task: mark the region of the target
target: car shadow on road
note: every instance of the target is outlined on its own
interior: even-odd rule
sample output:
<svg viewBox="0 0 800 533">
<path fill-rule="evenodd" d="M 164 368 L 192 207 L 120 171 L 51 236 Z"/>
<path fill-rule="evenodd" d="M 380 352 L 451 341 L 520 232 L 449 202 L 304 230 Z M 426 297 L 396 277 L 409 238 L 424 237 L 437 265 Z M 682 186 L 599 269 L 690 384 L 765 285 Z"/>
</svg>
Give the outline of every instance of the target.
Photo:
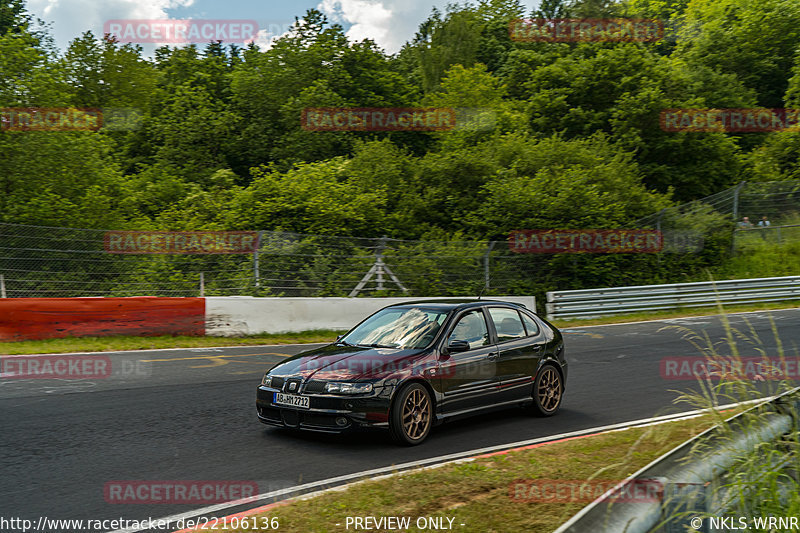
<svg viewBox="0 0 800 533">
<path fill-rule="evenodd" d="M 601 422 L 578 411 L 563 409 L 554 417 L 543 418 L 532 416 L 522 409 L 505 409 L 447 422 L 435 427 L 425 443 L 415 448 L 434 449 L 442 453 L 451 453 L 456 451 L 525 440 L 577 430 L 597 425 Z M 307 446 L 322 445 L 332 448 L 367 450 L 386 448 L 403 449 L 393 443 L 388 431 L 374 430 L 354 431 L 342 434 L 330 434 L 284 428 L 267 427 L 262 430 L 265 439 L 279 439 L 287 446 Z M 469 447 L 465 447 L 465 443 L 469 443 Z"/>
</svg>

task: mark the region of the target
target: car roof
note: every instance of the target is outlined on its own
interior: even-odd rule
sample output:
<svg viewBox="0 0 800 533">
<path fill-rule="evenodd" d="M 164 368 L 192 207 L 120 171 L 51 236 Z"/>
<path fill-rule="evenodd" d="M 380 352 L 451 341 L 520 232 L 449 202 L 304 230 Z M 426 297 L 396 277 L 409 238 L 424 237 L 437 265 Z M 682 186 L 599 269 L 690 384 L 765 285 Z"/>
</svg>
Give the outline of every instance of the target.
<svg viewBox="0 0 800 533">
<path fill-rule="evenodd" d="M 442 300 L 431 299 L 427 300 L 422 300 L 398 303 L 387 307 L 401 307 L 424 306 L 429 308 L 445 310 L 452 310 L 458 308 L 462 308 L 477 307 L 486 304 L 500 304 L 518 307 L 525 307 L 524 305 L 511 302 L 495 300 L 458 299 Z"/>
</svg>

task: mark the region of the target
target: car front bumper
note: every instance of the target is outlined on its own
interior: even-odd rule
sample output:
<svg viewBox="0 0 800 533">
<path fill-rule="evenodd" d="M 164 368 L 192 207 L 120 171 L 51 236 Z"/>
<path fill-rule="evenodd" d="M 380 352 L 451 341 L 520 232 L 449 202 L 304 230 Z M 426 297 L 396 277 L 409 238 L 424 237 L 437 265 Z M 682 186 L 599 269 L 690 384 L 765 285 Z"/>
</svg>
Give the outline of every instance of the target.
<svg viewBox="0 0 800 533">
<path fill-rule="evenodd" d="M 388 425 L 390 394 L 383 387 L 368 395 L 344 396 L 325 394 L 302 394 L 309 397 L 309 408 L 301 408 L 275 404 L 274 395 L 280 390 L 260 385 L 257 390 L 256 406 L 259 420 L 265 424 L 282 427 L 329 433 L 341 433 L 356 429 L 387 429 Z"/>
</svg>

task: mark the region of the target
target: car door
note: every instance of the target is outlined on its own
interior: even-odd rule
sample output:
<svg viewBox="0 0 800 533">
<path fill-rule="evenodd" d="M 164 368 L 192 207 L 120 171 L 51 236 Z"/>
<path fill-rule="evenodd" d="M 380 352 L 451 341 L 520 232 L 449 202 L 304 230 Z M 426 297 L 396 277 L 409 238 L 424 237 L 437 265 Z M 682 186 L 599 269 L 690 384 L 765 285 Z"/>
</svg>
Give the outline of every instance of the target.
<svg viewBox="0 0 800 533">
<path fill-rule="evenodd" d="M 531 384 L 546 341 L 536 322 L 526 315 L 513 308 L 488 306 L 488 312 L 496 334 L 498 352 L 497 361 L 497 374 L 499 382 L 498 402 L 529 398 L 531 394 Z"/>
<path fill-rule="evenodd" d="M 498 383 L 496 372 L 497 349 L 492 340 L 486 316 L 482 308 L 463 311 L 453 322 L 446 333 L 443 343 L 443 354 L 440 360 L 440 376 L 443 395 L 442 410 L 448 414 L 480 407 L 495 402 Z M 469 345 L 469 349 L 461 352 L 448 351 L 448 346 L 454 341 L 466 341 Z"/>
</svg>

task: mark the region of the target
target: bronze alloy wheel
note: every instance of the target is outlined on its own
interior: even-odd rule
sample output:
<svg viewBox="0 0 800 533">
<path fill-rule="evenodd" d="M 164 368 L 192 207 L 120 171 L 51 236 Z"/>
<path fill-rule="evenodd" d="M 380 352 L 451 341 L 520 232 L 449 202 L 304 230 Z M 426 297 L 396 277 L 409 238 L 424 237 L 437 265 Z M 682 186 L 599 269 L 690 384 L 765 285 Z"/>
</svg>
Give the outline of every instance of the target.
<svg viewBox="0 0 800 533">
<path fill-rule="evenodd" d="M 537 376 L 534 388 L 534 406 L 538 414 L 545 416 L 549 416 L 553 414 L 558 410 L 562 398 L 563 388 L 560 375 L 556 368 L 547 363 L 540 371 Z"/>
<path fill-rule="evenodd" d="M 432 423 L 432 405 L 428 391 L 421 384 L 413 383 L 400 392 L 392 411 L 392 431 L 394 439 L 402 444 L 413 445 L 421 443 L 427 436 L 430 431 Z"/>
</svg>

